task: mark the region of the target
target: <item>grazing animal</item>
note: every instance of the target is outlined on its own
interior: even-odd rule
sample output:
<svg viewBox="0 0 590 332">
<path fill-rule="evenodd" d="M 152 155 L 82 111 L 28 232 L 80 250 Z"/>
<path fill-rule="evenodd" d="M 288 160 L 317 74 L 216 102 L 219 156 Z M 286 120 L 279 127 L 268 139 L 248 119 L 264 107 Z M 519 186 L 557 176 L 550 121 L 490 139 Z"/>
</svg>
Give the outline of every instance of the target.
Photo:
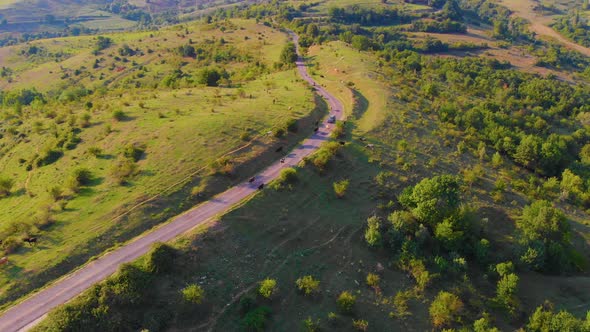
<svg viewBox="0 0 590 332">
<path fill-rule="evenodd" d="M 256 189 L 261 190 L 264 188 L 264 183 L 261 183 L 258 187 L 258 188 Z"/>
<path fill-rule="evenodd" d="M 37 240 L 39 240 L 35 237 L 27 237 L 29 238 L 24 238 L 23 241 L 29 243 L 30 245 L 37 244 Z"/>
<path fill-rule="evenodd" d="M 282 163 L 286 162 L 285 161 L 285 158 L 283 158 L 279 161 Z"/>
<path fill-rule="evenodd" d="M 340 146 L 341 145 L 345 145 L 347 143 L 344 141 L 339 141 Z"/>
<path fill-rule="evenodd" d="M 275 150 L 275 152 L 279 152 L 283 151 L 283 146 L 281 146 Z"/>
<path fill-rule="evenodd" d="M 255 181 L 255 177 L 253 177 L 249 179 L 249 183 L 253 183 Z"/>
<path fill-rule="evenodd" d="M 314 132 L 317 132 L 319 129 L 319 127 L 315 127 L 314 130 Z"/>
<path fill-rule="evenodd" d="M 3 257 L 1 258 L 0 259 L 0 265 L 4 265 L 4 264 L 8 263 L 8 257 Z"/>
</svg>

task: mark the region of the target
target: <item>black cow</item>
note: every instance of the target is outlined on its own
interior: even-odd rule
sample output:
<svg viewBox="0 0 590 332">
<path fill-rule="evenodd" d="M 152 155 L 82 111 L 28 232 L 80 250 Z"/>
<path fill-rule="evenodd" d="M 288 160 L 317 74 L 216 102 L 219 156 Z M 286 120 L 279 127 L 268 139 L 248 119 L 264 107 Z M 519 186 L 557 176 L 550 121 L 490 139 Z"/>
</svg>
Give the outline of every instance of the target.
<svg viewBox="0 0 590 332">
<path fill-rule="evenodd" d="M 255 181 L 255 177 L 251 177 L 249 180 L 249 183 L 253 183 Z"/>
<path fill-rule="evenodd" d="M 283 146 L 281 146 L 274 151 L 276 152 L 279 153 L 277 152 L 282 152 L 283 150 Z"/>
<path fill-rule="evenodd" d="M 319 129 L 319 127 L 315 127 L 314 130 L 314 132 L 317 132 Z"/>
<path fill-rule="evenodd" d="M 258 187 L 258 188 L 256 189 L 261 190 L 264 188 L 264 183 L 261 183 Z"/>
<path fill-rule="evenodd" d="M 345 145 L 347 143 L 344 141 L 339 141 L 340 146 L 341 145 Z"/>
<path fill-rule="evenodd" d="M 24 238 L 23 241 L 29 243 L 30 245 L 37 244 L 37 240 L 39 240 L 35 237 L 27 237 L 29 238 Z"/>
<path fill-rule="evenodd" d="M 285 161 L 285 158 L 283 158 L 279 161 L 282 163 L 286 162 Z"/>
</svg>

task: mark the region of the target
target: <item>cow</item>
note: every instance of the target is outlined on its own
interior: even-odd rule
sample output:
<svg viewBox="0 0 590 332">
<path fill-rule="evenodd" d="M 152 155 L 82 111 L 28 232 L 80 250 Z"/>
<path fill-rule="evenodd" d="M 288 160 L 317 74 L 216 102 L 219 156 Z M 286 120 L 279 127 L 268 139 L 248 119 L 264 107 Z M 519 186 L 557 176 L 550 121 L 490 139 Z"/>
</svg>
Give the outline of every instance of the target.
<svg viewBox="0 0 590 332">
<path fill-rule="evenodd" d="M 282 163 L 286 162 L 285 161 L 285 158 L 281 158 L 280 161 Z"/>
<path fill-rule="evenodd" d="M 8 257 L 3 257 L 1 258 L 0 259 L 0 265 L 4 265 L 4 264 L 8 263 Z"/>
<path fill-rule="evenodd" d="M 253 183 L 255 181 L 255 177 L 251 177 L 248 182 L 251 183 Z"/>
<path fill-rule="evenodd" d="M 343 146 L 344 145 L 347 143 L 344 141 L 339 141 L 339 144 Z"/>
<path fill-rule="evenodd" d="M 261 183 L 257 188 L 258 190 L 262 190 L 264 187 L 264 183 Z"/>
<path fill-rule="evenodd" d="M 37 244 L 37 238 L 35 237 L 26 237 L 28 238 L 24 238 L 23 241 L 29 243 L 30 245 Z"/>
<path fill-rule="evenodd" d="M 279 153 L 277 152 L 282 152 L 283 150 L 283 146 L 281 146 L 274 151 L 276 152 Z"/>
<path fill-rule="evenodd" d="M 315 127 L 314 130 L 314 132 L 318 132 L 319 128 L 320 127 Z"/>
</svg>

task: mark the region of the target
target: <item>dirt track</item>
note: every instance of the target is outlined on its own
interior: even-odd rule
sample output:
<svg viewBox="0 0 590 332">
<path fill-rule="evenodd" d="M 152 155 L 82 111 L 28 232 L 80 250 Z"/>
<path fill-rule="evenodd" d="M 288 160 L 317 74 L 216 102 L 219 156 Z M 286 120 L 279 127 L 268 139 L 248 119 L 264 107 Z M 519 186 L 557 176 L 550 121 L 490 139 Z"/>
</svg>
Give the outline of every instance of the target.
<svg viewBox="0 0 590 332">
<path fill-rule="evenodd" d="M 72 299 L 96 283 L 101 281 L 115 272 L 121 264 L 132 261 L 144 254 L 148 251 L 153 243 L 169 241 L 182 234 L 220 215 L 239 203 L 244 199 L 256 192 L 258 187 L 262 183 L 267 183 L 278 176 L 281 170 L 288 167 L 297 165 L 302 159 L 318 149 L 321 144 L 329 138 L 333 125 L 324 123 L 320 125 L 320 129 L 286 156 L 283 164 L 279 160 L 257 175 L 254 183 L 244 182 L 220 194 L 177 217 L 172 221 L 157 228 L 148 233 L 133 240 L 128 244 L 101 257 L 56 282 L 6 311 L 0 318 L 0 332 L 22 331 L 30 329 L 52 309 Z M 303 59 L 300 56 L 296 63 L 299 72 L 302 78 L 314 87 L 316 92 L 326 100 L 332 113 L 339 119 L 343 118 L 343 108 L 340 102 L 312 79 L 307 72 Z M 290 32 L 291 37 L 297 46 L 297 51 L 299 54 L 298 36 Z"/>
</svg>

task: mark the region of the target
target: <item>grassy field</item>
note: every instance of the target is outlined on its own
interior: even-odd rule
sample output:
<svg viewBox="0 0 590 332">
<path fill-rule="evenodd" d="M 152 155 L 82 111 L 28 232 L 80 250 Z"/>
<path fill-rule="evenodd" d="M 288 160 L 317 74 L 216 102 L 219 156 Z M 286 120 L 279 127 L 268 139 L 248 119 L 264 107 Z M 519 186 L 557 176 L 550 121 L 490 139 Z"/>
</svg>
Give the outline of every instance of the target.
<svg viewBox="0 0 590 332">
<path fill-rule="evenodd" d="M 329 44 L 310 48 L 308 53 L 311 60 L 316 64 L 312 72 L 316 80 L 327 87 L 337 95 L 349 109 L 353 116 L 359 118 L 358 129 L 362 131 L 369 131 L 382 121 L 391 92 L 377 80 L 380 75 L 376 63 L 368 55 L 355 50 L 341 42 L 334 42 Z M 352 112 L 352 106 L 359 103 L 358 112 Z"/>
<path fill-rule="evenodd" d="M 13 194 L 0 201 L 0 232 L 6 232 L 16 224 L 29 224 L 47 210 L 55 222 L 45 230 L 30 229 L 26 232 L 39 234 L 39 246 L 21 247 L 9 256 L 11 263 L 0 271 L 0 297 L 4 302 L 51 276 L 58 276 L 93 255 L 197 203 L 199 199 L 190 194 L 193 185 L 218 192 L 250 174 L 275 156 L 262 154 L 273 144 L 293 144 L 312 127 L 303 127 L 300 134 L 277 140 L 266 133 L 283 125 L 289 118 L 302 119 L 310 116 L 316 107 L 311 93 L 292 70 L 275 72 L 238 82 L 232 87 L 223 87 L 135 88 L 131 74 L 138 70 L 136 65 L 119 72 L 101 64 L 100 68 L 84 70 L 75 81 L 64 79 L 61 84 L 66 86 L 80 84 L 95 89 L 105 84 L 92 78 L 102 74 L 108 78 L 111 89 L 84 98 L 82 102 L 48 104 L 44 107 L 55 109 L 59 115 L 55 117 L 28 110 L 18 130 L 29 133 L 24 141 L 5 136 L 0 161 L 0 173 L 15 179 Z M 224 37 L 227 47 L 235 47 L 270 67 L 277 59 L 287 37 L 281 33 L 249 21 L 235 21 L 235 30 L 224 31 L 193 25 L 186 28 L 193 31 L 186 37 L 177 37 L 178 28 L 163 29 L 150 38 L 148 33 L 119 34 L 109 35 L 116 44 L 98 57 L 110 58 L 123 43 L 139 47 L 141 39 L 154 38 L 143 45 L 152 45 L 156 51 L 134 60 L 148 68 L 147 72 L 157 78 L 164 76 L 182 59 L 169 50 L 192 38 L 196 43 L 204 39 Z M 34 43 L 50 52 L 60 50 L 70 55 L 64 61 L 32 63 L 16 56 L 17 48 L 8 48 L 12 55 L 2 59 L 2 65 L 11 67 L 17 73 L 11 83 L 5 82 L 5 88 L 35 87 L 41 91 L 48 91 L 60 85 L 59 71 L 63 73 L 82 67 L 91 68 L 95 57 L 89 53 L 94 37 L 40 40 Z M 80 142 L 55 163 L 27 171 L 20 160 L 30 160 L 37 153 L 54 144 L 53 132 L 59 119 L 79 119 L 83 114 L 89 114 L 89 125 L 78 134 Z M 93 181 L 60 208 L 55 206 L 47 190 L 57 185 L 67 192 L 67 182 L 73 170 L 81 167 L 90 169 Z M 145 151 L 137 163 L 138 173 L 126 185 L 119 185 L 113 180 L 112 168 L 128 145 L 142 146 Z M 217 177 L 205 180 L 210 171 L 208 167 L 214 160 L 242 146 L 246 147 L 229 156 L 236 173 L 231 177 Z M 114 219 L 139 202 L 162 193 L 165 198 L 122 219 Z M 198 65 L 189 60 L 181 69 L 188 73 L 199 70 Z M 237 61 L 224 68 L 238 72 L 244 68 L 244 63 Z M 125 116 L 121 121 L 114 120 L 112 115 L 115 110 L 124 112 Z M 156 62 L 159 57 L 166 58 L 168 63 Z M 90 108 L 83 106 L 87 101 L 92 103 Z M 240 168 L 243 162 L 250 166 Z"/>
<path fill-rule="evenodd" d="M 391 263 L 391 253 L 382 248 L 370 249 L 363 236 L 368 216 L 389 211 L 387 201 L 398 195 L 404 187 L 435 174 L 458 174 L 477 165 L 483 165 L 487 171 L 476 185 L 463 188 L 463 200 L 473 203 L 479 217 L 490 220 L 484 231 L 492 243 L 494 257 L 514 251 L 513 225 L 526 198 L 517 190 L 508 190 L 503 201 L 496 204 L 490 197 L 490 190 L 497 178 L 519 177 L 515 167 L 509 163 L 497 170 L 491 168 L 488 161 L 483 163 L 470 151 L 458 154 L 455 140 L 443 139 L 442 134 L 448 129 L 438 123 L 435 116 L 420 109 L 416 104 L 401 102 L 394 97 L 398 90 L 376 77 L 364 77 L 364 85 L 355 84 L 359 92 L 368 93 L 369 87 L 378 86 L 390 93 L 385 107 L 372 110 L 379 116 L 365 117 L 367 104 L 357 103 L 347 111 L 362 116 L 349 118 L 348 128 L 360 128 L 346 138 L 347 144 L 330 163 L 326 171 L 320 172 L 309 164 L 297 170 L 297 181 L 289 190 L 266 189 L 239 208 L 222 217 L 210 228 L 178 240 L 173 244 L 178 250 L 171 270 L 153 281 L 148 303 L 138 308 L 130 308 L 126 315 L 152 329 L 234 331 L 242 330 L 243 298 L 251 298 L 256 305 L 269 307 L 272 312 L 266 324 L 266 330 L 279 331 L 303 329 L 303 320 L 310 318 L 324 331 L 354 331 L 351 321 L 361 319 L 368 321 L 370 331 L 422 331 L 431 329 L 428 307 L 438 290 L 451 290 L 462 293 L 469 316 L 461 322 L 468 325 L 486 309 L 494 290 L 494 283 L 485 276 L 489 273 L 473 265 L 462 280 L 437 276 L 426 291 L 408 301 L 409 316 L 391 317 L 395 311 L 394 296 L 401 291 L 413 292 L 415 282 Z M 585 315 L 590 298 L 578 291 L 590 285 L 587 274 L 557 277 L 523 272 L 518 293 L 522 313 L 529 313 L 547 299 L 581 317 Z M 338 63 L 327 50 L 335 50 L 339 54 L 346 52 L 338 42 L 314 53 L 314 61 L 321 65 L 315 77 L 320 77 L 322 63 L 329 63 L 336 73 L 362 72 L 366 69 L 364 61 Z M 180 290 L 191 284 L 197 284 L 206 291 L 203 304 L 192 305 L 182 301 Z M 309 274 L 320 281 L 319 294 L 305 297 L 296 287 L 296 279 Z M 493 325 L 503 330 L 511 330 L 523 323 L 523 317 L 509 320 L 501 310 L 490 309 Z M 342 314 L 336 304 L 336 296 L 347 289 L 358 298 L 351 314 Z M 270 300 L 256 295 L 259 282 L 266 278 L 276 279 L 278 289 Z M 384 197 L 373 180 L 382 171 L 390 171 L 394 180 L 388 196 Z M 352 98 L 343 85 L 329 84 L 331 77 L 326 74 L 322 82 L 344 100 L 350 103 Z M 577 210 L 568 214 L 577 229 L 575 237 L 587 236 L 588 230 Z M 350 187 L 344 198 L 337 199 L 332 184 L 343 179 L 350 180 Z M 365 282 L 368 273 L 378 273 L 380 280 L 378 288 L 370 288 Z M 161 318 L 157 324 L 142 315 L 146 312 Z M 368 120 L 372 129 L 366 133 L 359 124 Z M 579 244 L 580 251 L 590 245 L 588 237 Z M 367 149 L 366 142 L 374 144 L 375 149 Z M 367 140 L 362 142 L 357 134 L 361 134 Z M 43 323 L 37 331 L 46 331 Z"/>
</svg>

